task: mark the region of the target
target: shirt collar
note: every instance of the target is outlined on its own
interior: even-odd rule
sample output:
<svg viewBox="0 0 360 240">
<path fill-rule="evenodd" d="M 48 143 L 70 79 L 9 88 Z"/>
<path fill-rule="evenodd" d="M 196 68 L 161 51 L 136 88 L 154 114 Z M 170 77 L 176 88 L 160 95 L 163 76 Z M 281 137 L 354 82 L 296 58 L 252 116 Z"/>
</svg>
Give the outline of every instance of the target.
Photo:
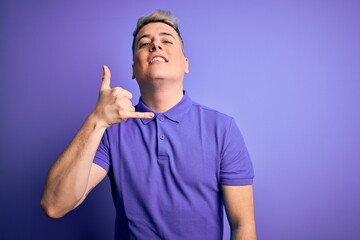
<svg viewBox="0 0 360 240">
<path fill-rule="evenodd" d="M 158 113 L 151 109 L 142 101 L 141 96 L 139 99 L 138 105 L 135 107 L 136 111 L 141 112 L 153 112 L 155 115 L 155 117 L 150 119 L 142 119 L 140 120 L 144 123 L 142 124 L 147 124 L 152 121 L 160 114 L 162 114 L 167 118 L 173 121 L 178 123 L 184 118 L 186 114 L 190 109 L 192 105 L 192 101 L 188 95 L 186 91 L 184 91 L 184 93 L 183 97 L 179 103 L 178 103 L 173 107 L 167 111 L 163 113 Z"/>
</svg>

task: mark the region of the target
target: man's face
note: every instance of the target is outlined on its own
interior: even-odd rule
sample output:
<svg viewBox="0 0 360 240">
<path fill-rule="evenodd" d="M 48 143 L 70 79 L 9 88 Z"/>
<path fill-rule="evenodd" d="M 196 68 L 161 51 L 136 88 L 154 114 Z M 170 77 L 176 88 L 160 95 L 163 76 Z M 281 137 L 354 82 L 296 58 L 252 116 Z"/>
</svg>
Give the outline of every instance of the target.
<svg viewBox="0 0 360 240">
<path fill-rule="evenodd" d="M 184 77 L 184 74 L 189 72 L 188 67 L 188 61 L 183 52 L 180 38 L 175 30 L 170 26 L 166 24 L 158 22 L 150 23 L 146 25 L 140 30 L 135 39 L 133 66 L 133 78 L 136 78 L 139 84 L 156 80 L 164 80 L 178 81 L 181 83 Z"/>
</svg>

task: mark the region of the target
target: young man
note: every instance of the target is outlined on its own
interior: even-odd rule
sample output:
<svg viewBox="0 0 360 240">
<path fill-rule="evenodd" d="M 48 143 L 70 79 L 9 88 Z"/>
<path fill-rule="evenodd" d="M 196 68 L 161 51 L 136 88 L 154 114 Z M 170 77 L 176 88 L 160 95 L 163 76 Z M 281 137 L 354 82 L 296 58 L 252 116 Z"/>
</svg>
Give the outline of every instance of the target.
<svg viewBox="0 0 360 240">
<path fill-rule="evenodd" d="M 184 74 L 189 73 L 188 60 L 185 56 L 182 39 L 175 18 L 168 12 L 158 10 L 147 16 L 140 18 L 134 32 L 133 49 L 133 76 L 137 81 L 142 95 L 137 106 L 133 107 L 131 103 L 132 94 L 121 87 L 110 88 L 110 70 L 105 66 L 97 104 L 71 143 L 54 164 L 49 173 L 46 183 L 41 205 L 48 216 L 58 218 L 63 216 L 81 203 L 92 189 L 107 175 L 110 179 L 116 210 L 115 239 L 222 239 L 223 229 L 222 208 L 224 202 L 229 220 L 233 239 L 256 239 L 252 191 L 253 169 L 242 135 L 231 117 L 193 102 L 183 88 Z"/>
</svg>

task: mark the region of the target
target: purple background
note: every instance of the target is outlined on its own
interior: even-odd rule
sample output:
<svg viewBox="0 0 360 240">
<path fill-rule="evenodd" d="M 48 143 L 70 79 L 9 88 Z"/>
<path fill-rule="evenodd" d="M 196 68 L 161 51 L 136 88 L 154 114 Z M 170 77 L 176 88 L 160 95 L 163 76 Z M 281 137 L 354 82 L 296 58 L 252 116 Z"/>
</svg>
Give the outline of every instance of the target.
<svg viewBox="0 0 360 240">
<path fill-rule="evenodd" d="M 112 70 L 112 86 L 121 86 L 133 92 L 135 103 L 139 95 L 137 85 L 131 78 L 131 48 L 132 34 L 137 18 L 158 8 L 171 10 L 181 20 L 180 24 L 190 65 L 190 73 L 185 79 L 185 87 L 194 100 L 234 116 L 243 133 L 252 157 L 256 173 L 254 189 L 258 238 L 274 240 L 285 239 L 360 239 L 360 173 L 360 2 L 355 0 L 259 1 L 151 1 L 147 0 L 127 1 L 72 1 L 8 0 L 0 3 L 1 32 L 0 37 L 1 44 L 0 101 L 1 106 L 0 217 L 0 239 L 112 239 L 113 233 L 114 213 L 108 179 L 101 183 L 78 209 L 59 220 L 48 219 L 40 210 L 39 203 L 45 178 L 49 167 L 70 141 L 95 104 L 102 73 L 101 66 L 106 63 Z"/>
</svg>

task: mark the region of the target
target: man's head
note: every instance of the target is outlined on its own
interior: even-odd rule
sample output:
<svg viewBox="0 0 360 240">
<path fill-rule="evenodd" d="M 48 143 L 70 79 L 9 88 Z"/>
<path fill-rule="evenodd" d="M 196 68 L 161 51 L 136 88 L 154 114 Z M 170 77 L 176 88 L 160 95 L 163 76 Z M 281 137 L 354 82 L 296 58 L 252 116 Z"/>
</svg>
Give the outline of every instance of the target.
<svg viewBox="0 0 360 240">
<path fill-rule="evenodd" d="M 134 32 L 133 49 L 133 78 L 136 78 L 139 84 L 142 85 L 150 80 L 163 79 L 175 80 L 178 82 L 182 81 L 185 73 L 188 73 L 188 61 L 184 54 L 183 43 L 177 24 L 177 19 L 169 12 L 158 10 L 149 15 L 141 17 L 138 21 L 137 26 Z"/>
</svg>

